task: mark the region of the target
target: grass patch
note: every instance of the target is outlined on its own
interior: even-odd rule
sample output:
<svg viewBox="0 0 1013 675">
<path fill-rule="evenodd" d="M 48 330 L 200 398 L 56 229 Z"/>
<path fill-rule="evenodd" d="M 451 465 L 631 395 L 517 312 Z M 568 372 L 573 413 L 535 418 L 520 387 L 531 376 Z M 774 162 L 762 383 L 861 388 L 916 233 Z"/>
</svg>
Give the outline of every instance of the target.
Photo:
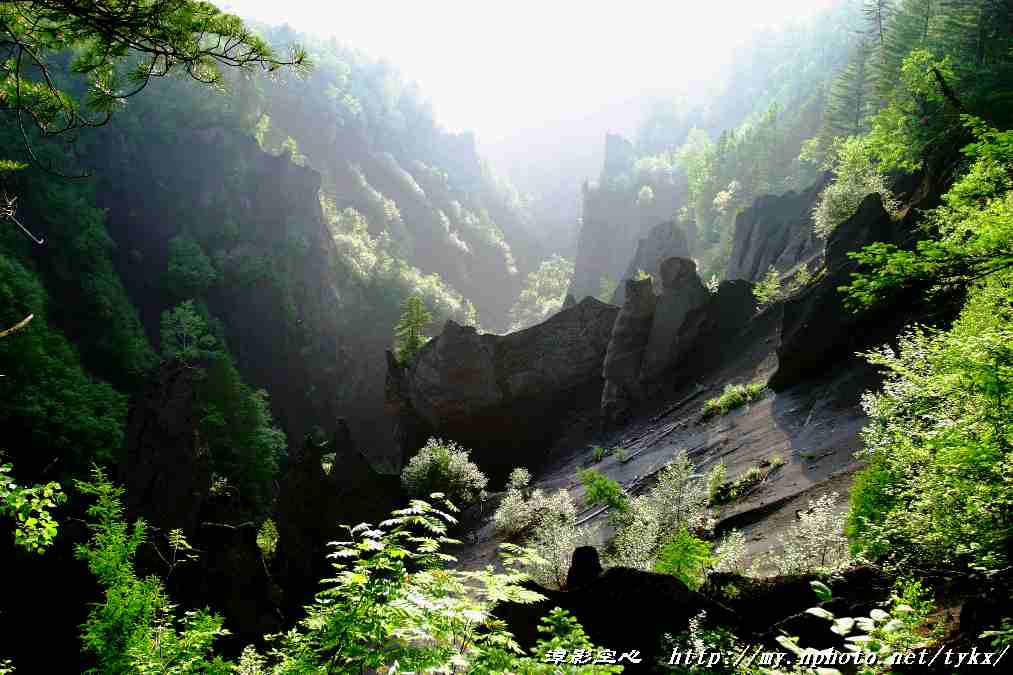
<svg viewBox="0 0 1013 675">
<path fill-rule="evenodd" d="M 775 455 L 762 464 L 751 467 L 745 472 L 733 480 L 725 482 L 719 485 L 714 484 L 710 485 L 710 503 L 714 505 L 727 503 L 737 500 L 749 492 L 752 488 L 761 483 L 775 471 L 786 464 L 785 460 L 779 455 Z"/>
<path fill-rule="evenodd" d="M 705 416 L 723 415 L 732 410 L 761 398 L 766 388 L 765 382 L 755 382 L 746 384 L 727 385 L 720 396 L 707 400 L 702 408 Z"/>
</svg>

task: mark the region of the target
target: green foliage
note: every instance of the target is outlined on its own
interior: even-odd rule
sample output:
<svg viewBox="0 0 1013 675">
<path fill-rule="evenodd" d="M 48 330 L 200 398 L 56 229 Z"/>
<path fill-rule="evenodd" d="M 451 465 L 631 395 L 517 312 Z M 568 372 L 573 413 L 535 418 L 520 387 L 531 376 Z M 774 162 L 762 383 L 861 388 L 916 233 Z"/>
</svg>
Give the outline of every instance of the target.
<svg viewBox="0 0 1013 675">
<path fill-rule="evenodd" d="M 279 539 L 278 531 L 273 519 L 269 518 L 264 520 L 258 531 L 256 541 L 262 555 L 265 560 L 270 560 L 274 557 Z"/>
<path fill-rule="evenodd" d="M 692 532 L 707 531 L 712 524 L 707 511 L 708 497 L 706 483 L 694 477 L 694 467 L 685 455 L 685 451 L 680 451 L 658 474 L 657 483 L 647 493 L 631 499 L 629 511 L 613 542 L 612 564 L 646 570 L 653 569 L 658 550 L 667 535 L 685 526 Z"/>
<path fill-rule="evenodd" d="M 15 545 L 31 552 L 42 553 L 51 545 L 57 533 L 58 523 L 52 516 L 52 511 L 57 505 L 67 500 L 60 485 L 55 482 L 27 487 L 19 486 L 14 480 L 12 474 L 13 468 L 10 463 L 0 464 L 0 513 L 13 518 L 15 522 Z"/>
<path fill-rule="evenodd" d="M 732 481 L 724 482 L 724 470 L 719 473 L 712 471 L 708 478 L 708 491 L 711 504 L 715 505 L 734 501 L 746 495 L 752 488 L 766 480 L 772 473 L 785 464 L 784 460 L 778 455 L 775 455 L 761 466 L 752 466 Z M 715 470 L 719 467 L 723 469 L 723 465 L 716 465 Z"/>
<path fill-rule="evenodd" d="M 484 493 L 488 480 L 475 463 L 470 461 L 470 452 L 454 442 L 431 437 L 424 447 L 412 458 L 402 471 L 401 482 L 407 494 L 414 497 L 436 493 L 443 493 L 452 501 L 459 504 L 469 504 L 480 498 Z"/>
<path fill-rule="evenodd" d="M 211 332 L 206 319 L 197 309 L 193 300 L 187 300 L 179 305 L 162 313 L 161 322 L 161 346 L 163 357 L 167 360 L 177 360 L 186 367 L 195 367 L 200 363 L 220 357 L 220 347 Z"/>
<path fill-rule="evenodd" d="M 39 464 L 61 457 L 61 469 L 70 472 L 87 467 L 90 462 L 111 460 L 120 447 L 127 408 L 126 398 L 104 383 L 94 380 L 83 370 L 78 354 L 63 336 L 50 325 L 47 315 L 47 297 L 37 277 L 25 267 L 11 258 L 0 254 L 0 325 L 12 327 L 31 312 L 36 317 L 24 328 L 0 340 L 0 394 L 4 402 L 0 409 L 0 428 L 32 450 L 31 461 Z M 19 461 L 20 470 L 26 470 L 25 462 Z"/>
<path fill-rule="evenodd" d="M 274 484 L 279 472 L 279 462 L 286 450 L 287 440 L 284 433 L 275 424 L 270 409 L 268 394 L 265 390 L 254 390 L 243 381 L 230 355 L 224 352 L 207 365 L 197 384 L 197 399 L 200 409 L 199 430 L 210 452 L 212 470 L 217 476 L 225 478 L 238 492 L 239 502 L 247 513 L 254 517 L 261 517 L 267 512 L 274 494 Z"/>
<path fill-rule="evenodd" d="M 723 462 L 717 462 L 708 473 L 707 480 L 707 486 L 708 496 L 711 503 L 717 503 L 718 497 L 724 485 L 727 473 L 727 468 Z"/>
<path fill-rule="evenodd" d="M 84 651 L 94 659 L 95 667 L 87 672 L 106 673 L 169 672 L 188 673 L 228 673 L 229 669 L 222 660 L 211 655 L 213 640 L 226 634 L 221 619 L 203 611 L 189 612 L 181 618 L 176 618 L 162 583 L 154 576 L 139 579 L 134 568 L 134 560 L 138 549 L 146 538 L 146 524 L 139 520 L 131 526 L 125 522 L 121 488 L 114 486 L 97 467 L 88 482 L 77 482 L 78 489 L 95 500 L 87 509 L 90 540 L 76 547 L 76 556 L 85 562 L 103 590 L 103 601 L 93 606 L 82 628 L 81 638 Z"/>
<path fill-rule="evenodd" d="M 397 357 L 402 364 L 407 364 L 414 360 L 428 339 L 423 332 L 425 328 L 433 319 L 432 315 L 418 296 L 412 296 L 405 301 L 400 319 L 394 329 Z"/>
<path fill-rule="evenodd" d="M 599 463 L 603 460 L 607 453 L 607 451 L 603 446 L 597 445 L 592 448 L 592 453 L 593 459 L 595 463 Z"/>
<path fill-rule="evenodd" d="M 524 287 L 510 311 L 510 331 L 516 331 L 540 323 L 561 309 L 574 271 L 574 264 L 572 260 L 556 255 L 541 262 L 538 270 L 528 274 Z"/>
<path fill-rule="evenodd" d="M 904 656 L 914 650 L 927 647 L 932 640 L 924 634 L 934 605 L 929 593 L 920 582 L 899 581 L 885 607 L 872 609 L 867 617 L 838 617 L 823 607 L 813 607 L 806 610 L 809 615 L 831 622 L 830 631 L 844 638 L 844 648 L 846 652 L 876 654 L 875 663 L 862 663 L 856 671 L 859 675 L 874 675 L 881 673 L 891 672 Z M 830 653 L 810 648 L 801 648 L 795 639 L 781 635 L 777 640 L 779 644 L 811 666 L 828 663 Z M 820 596 L 821 602 L 829 600 L 829 588 L 821 584 L 817 587 L 814 583 L 814 589 Z"/>
<path fill-rule="evenodd" d="M 876 193 L 881 196 L 884 207 L 888 213 L 895 214 L 900 207 L 888 185 L 882 169 L 875 161 L 868 137 L 836 138 L 828 153 L 825 168 L 833 172 L 833 181 L 821 193 L 812 213 L 815 234 L 825 239 L 838 226 L 853 215 L 867 195 Z"/>
<path fill-rule="evenodd" d="M 585 489 L 585 500 L 589 506 L 604 506 L 612 510 L 620 518 L 629 511 L 629 497 L 619 483 L 609 478 L 595 469 L 587 468 L 578 471 L 578 478 Z"/>
<path fill-rule="evenodd" d="M 766 389 L 766 384 L 762 382 L 754 382 L 746 384 L 726 385 L 721 395 L 706 401 L 703 407 L 703 415 L 708 416 L 725 414 L 730 411 L 759 399 Z"/>
<path fill-rule="evenodd" d="M 757 303 L 757 309 L 761 310 L 781 299 L 782 295 L 780 275 L 772 264 L 762 280 L 754 285 L 752 291 Z"/>
<path fill-rule="evenodd" d="M 157 360 L 142 327 L 136 310 L 128 297 L 113 263 L 115 247 L 106 230 L 104 212 L 95 205 L 95 183 L 86 180 L 68 181 L 32 167 L 5 178 L 4 189 L 17 196 L 18 217 L 36 233 L 45 237 L 45 255 L 37 255 L 38 248 L 13 227 L 0 227 L 0 252 L 29 266 L 54 300 L 47 309 L 47 322 L 73 341 L 85 369 L 123 391 L 130 391 L 140 385 Z M 15 124 L 0 128 L 0 154 L 23 152 L 18 148 L 23 142 Z M 67 155 L 63 148 L 46 146 L 37 148 L 36 154 L 43 163 L 61 163 Z"/>
<path fill-rule="evenodd" d="M 520 585 L 527 578 L 518 569 L 535 561 L 530 551 L 504 544 L 502 573 L 491 570 L 462 571 L 451 566 L 455 559 L 440 549 L 456 542 L 446 536 L 448 526 L 456 523 L 453 504 L 443 501 L 438 507 L 416 500 L 377 526 L 362 524 L 349 529 L 350 540 L 332 543 L 332 576 L 298 625 L 283 634 L 267 636 L 271 649 L 266 656 L 247 646 L 236 664 L 214 654 L 214 639 L 228 634 L 218 618 L 200 610 L 178 617 L 157 577 L 137 578 L 133 560 L 147 533 L 142 520 L 131 526 L 125 523 L 121 492 L 96 468 L 92 481 L 77 484 L 82 493 L 96 498 L 88 510 L 91 539 L 76 550 L 104 590 L 104 601 L 93 607 L 81 631 L 84 650 L 96 660 L 92 672 L 253 673 L 361 672 L 366 669 L 402 668 L 414 672 L 452 672 L 458 669 L 475 673 L 621 672 L 618 666 L 573 667 L 546 663 L 547 654 L 559 649 L 596 651 L 580 625 L 558 608 L 543 619 L 539 630 L 544 634 L 532 656 L 525 655 L 502 623 L 489 612 L 497 602 L 531 603 L 543 598 Z"/>
<path fill-rule="evenodd" d="M 973 281 L 1013 266 L 1013 196 L 1013 180 L 1009 168 L 1013 158 L 1013 131 L 997 131 L 976 118 L 965 117 L 965 123 L 977 139 L 963 150 L 974 163 L 943 197 L 943 204 L 925 215 L 930 238 L 919 241 L 915 250 L 902 250 L 893 245 L 878 243 L 850 255 L 868 271 L 855 275 L 851 285 L 843 288 L 848 304 L 853 307 L 870 306 L 906 286 L 917 285 L 935 291 L 965 286 Z"/>
<path fill-rule="evenodd" d="M 710 546 L 707 542 L 693 536 L 684 524 L 680 529 L 660 546 L 655 563 L 655 571 L 674 576 L 684 583 L 691 589 L 696 590 L 702 585 L 712 561 Z"/>
<path fill-rule="evenodd" d="M 168 267 L 166 279 L 166 286 L 176 297 L 187 298 L 201 295 L 218 280 L 218 273 L 198 242 L 189 236 L 180 235 L 170 240 L 168 246 Z"/>
<path fill-rule="evenodd" d="M 128 98 L 143 89 L 151 79 L 183 71 L 197 81 L 217 88 L 223 83 L 219 65 L 251 70 L 258 68 L 274 70 L 284 65 L 303 65 L 306 55 L 296 48 L 289 61 L 281 61 L 265 41 L 248 30 L 237 17 L 224 13 L 209 3 L 185 0 L 157 3 L 114 2 L 102 4 L 39 0 L 19 7 L 0 7 L 0 20 L 6 28 L 7 38 L 19 55 L 0 64 L 0 97 L 22 117 L 29 119 L 39 131 L 49 136 L 104 123 Z M 58 88 L 63 52 L 72 54 L 69 71 L 85 81 L 88 92 L 76 97 L 76 89 Z"/>
<path fill-rule="evenodd" d="M 862 402 L 871 420 L 864 433 L 868 466 L 860 475 L 853 492 L 850 531 L 858 547 L 875 556 L 885 556 L 903 565 L 997 569 L 1005 566 L 1010 527 L 1005 515 L 1013 502 L 1010 479 L 1013 463 L 1009 440 L 1013 425 L 1013 314 L 1010 310 L 1011 280 L 1008 272 L 992 277 L 975 287 L 957 323 L 948 331 L 914 327 L 901 336 L 898 353 L 886 347 L 865 356 L 886 371 L 883 393 L 867 395 Z"/>
</svg>

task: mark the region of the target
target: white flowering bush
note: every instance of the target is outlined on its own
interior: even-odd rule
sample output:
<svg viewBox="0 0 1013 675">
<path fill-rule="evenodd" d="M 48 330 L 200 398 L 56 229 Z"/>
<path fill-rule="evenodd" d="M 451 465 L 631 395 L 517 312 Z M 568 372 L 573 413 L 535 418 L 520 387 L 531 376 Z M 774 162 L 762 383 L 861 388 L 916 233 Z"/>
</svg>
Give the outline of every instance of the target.
<svg viewBox="0 0 1013 675">
<path fill-rule="evenodd" d="M 861 203 L 867 195 L 875 193 L 881 195 L 884 207 L 891 214 L 896 213 L 901 206 L 888 186 L 885 175 L 879 171 L 873 160 L 865 139 L 859 137 L 837 138 L 829 152 L 825 168 L 834 172 L 834 180 L 821 193 L 812 213 L 815 234 L 825 238 L 839 225 L 855 214 Z"/>
<path fill-rule="evenodd" d="M 847 538 L 843 532 L 848 512 L 838 508 L 839 494 L 834 492 L 809 501 L 807 510 L 798 512 L 799 522 L 779 539 L 783 550 L 774 560 L 779 574 L 785 575 L 818 573 L 831 573 L 847 566 L 850 561 Z"/>
<path fill-rule="evenodd" d="M 402 472 L 401 481 L 406 493 L 413 497 L 427 497 L 433 493 L 439 492 L 445 494 L 453 503 L 462 505 L 472 503 L 480 497 L 488 483 L 488 479 L 470 459 L 470 452 L 454 442 L 431 437 L 427 443 L 409 462 Z"/>
<path fill-rule="evenodd" d="M 746 544 L 745 535 L 739 530 L 730 530 L 721 540 L 715 549 L 713 571 L 718 572 L 742 573 L 744 569 L 743 565 L 746 552 Z"/>
<path fill-rule="evenodd" d="M 685 451 L 680 451 L 673 460 L 659 472 L 657 484 L 645 494 L 630 500 L 629 512 L 623 524 L 617 529 L 610 564 L 647 570 L 653 569 L 658 550 L 664 537 L 685 527 L 692 531 L 706 531 L 713 526 L 707 507 L 709 498 L 707 482 L 693 477 L 693 466 L 686 456 Z"/>
</svg>

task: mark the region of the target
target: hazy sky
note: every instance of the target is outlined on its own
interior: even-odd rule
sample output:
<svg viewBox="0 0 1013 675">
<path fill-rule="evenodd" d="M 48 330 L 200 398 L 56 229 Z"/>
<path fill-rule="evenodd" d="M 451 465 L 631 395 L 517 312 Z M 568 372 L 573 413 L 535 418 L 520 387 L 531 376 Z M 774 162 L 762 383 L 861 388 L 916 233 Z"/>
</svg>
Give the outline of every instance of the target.
<svg viewBox="0 0 1013 675">
<path fill-rule="evenodd" d="M 599 2 L 595 0 L 363 0 L 359 2 L 336 2 L 332 0 L 222 0 L 219 5 L 243 16 L 274 24 L 287 23 L 300 31 L 335 37 L 342 43 L 391 62 L 410 80 L 416 80 L 434 107 L 438 120 L 449 129 L 474 129 L 483 145 L 495 145 L 529 130 L 591 115 L 610 104 L 652 94 L 672 93 L 712 80 L 733 46 L 759 27 L 803 17 L 829 4 L 832 0 L 693 0 Z"/>
</svg>

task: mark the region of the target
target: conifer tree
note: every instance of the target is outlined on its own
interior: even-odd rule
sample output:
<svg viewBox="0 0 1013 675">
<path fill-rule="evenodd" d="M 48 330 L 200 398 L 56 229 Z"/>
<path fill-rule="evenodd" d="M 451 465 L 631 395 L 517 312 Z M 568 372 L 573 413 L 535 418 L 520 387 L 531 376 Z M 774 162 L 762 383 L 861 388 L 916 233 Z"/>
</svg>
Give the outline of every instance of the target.
<svg viewBox="0 0 1013 675">
<path fill-rule="evenodd" d="M 423 332 L 425 327 L 433 320 L 433 316 L 428 310 L 420 297 L 416 296 L 411 296 L 404 302 L 400 319 L 394 329 L 397 358 L 403 364 L 408 363 L 416 357 L 428 339 Z"/>
</svg>

